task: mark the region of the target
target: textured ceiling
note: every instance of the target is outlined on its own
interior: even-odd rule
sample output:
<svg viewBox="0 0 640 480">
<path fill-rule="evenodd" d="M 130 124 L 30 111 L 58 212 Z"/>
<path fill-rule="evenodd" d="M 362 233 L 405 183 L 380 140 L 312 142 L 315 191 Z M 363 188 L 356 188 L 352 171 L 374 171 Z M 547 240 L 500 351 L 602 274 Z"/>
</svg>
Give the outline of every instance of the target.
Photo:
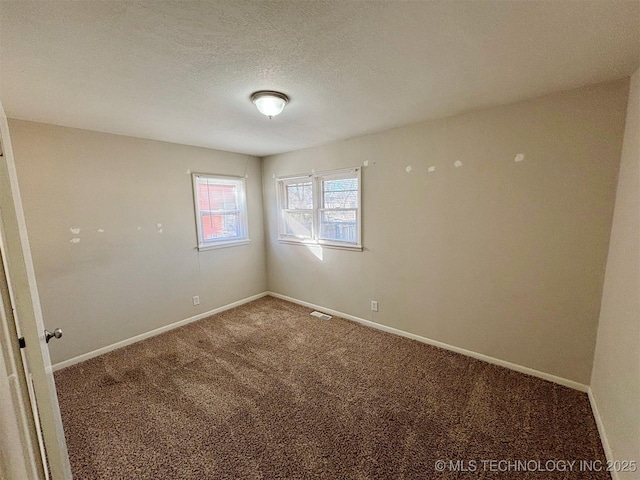
<svg viewBox="0 0 640 480">
<path fill-rule="evenodd" d="M 550 92 L 629 76 L 640 64 L 640 2 L 586 1 L 435 1 L 431 2 L 359 1 L 83 1 L 1 1 L 0 6 L 0 97 L 9 117 L 260 155 L 285 152 L 475 108 L 514 101 Z M 283 114 L 271 120 L 259 114 L 249 100 L 251 92 L 261 89 L 276 89 L 292 97 Z"/>
</svg>

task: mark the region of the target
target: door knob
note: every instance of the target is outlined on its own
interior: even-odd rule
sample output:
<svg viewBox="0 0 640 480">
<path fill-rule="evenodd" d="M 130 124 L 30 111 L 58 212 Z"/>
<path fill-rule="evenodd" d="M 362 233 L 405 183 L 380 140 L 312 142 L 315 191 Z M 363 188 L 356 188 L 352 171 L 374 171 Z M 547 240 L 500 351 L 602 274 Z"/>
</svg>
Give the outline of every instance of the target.
<svg viewBox="0 0 640 480">
<path fill-rule="evenodd" d="M 63 333 L 61 328 L 57 328 L 52 332 L 47 331 L 49 330 L 45 330 L 45 339 L 48 344 L 50 340 L 55 337 L 57 339 L 61 338 Z"/>
</svg>

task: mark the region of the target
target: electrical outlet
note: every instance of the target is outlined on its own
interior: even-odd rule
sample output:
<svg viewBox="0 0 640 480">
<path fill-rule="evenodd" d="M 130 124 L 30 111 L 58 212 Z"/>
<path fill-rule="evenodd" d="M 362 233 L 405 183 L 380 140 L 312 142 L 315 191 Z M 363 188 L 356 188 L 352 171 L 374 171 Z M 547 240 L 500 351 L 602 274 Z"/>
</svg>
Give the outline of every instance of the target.
<svg viewBox="0 0 640 480">
<path fill-rule="evenodd" d="M 196 306 L 200 304 L 200 301 L 199 296 L 194 296 L 192 297 L 193 305 Z"/>
<path fill-rule="evenodd" d="M 376 301 L 371 301 L 371 310 L 375 312 L 379 311 L 378 310 L 378 302 Z"/>
</svg>

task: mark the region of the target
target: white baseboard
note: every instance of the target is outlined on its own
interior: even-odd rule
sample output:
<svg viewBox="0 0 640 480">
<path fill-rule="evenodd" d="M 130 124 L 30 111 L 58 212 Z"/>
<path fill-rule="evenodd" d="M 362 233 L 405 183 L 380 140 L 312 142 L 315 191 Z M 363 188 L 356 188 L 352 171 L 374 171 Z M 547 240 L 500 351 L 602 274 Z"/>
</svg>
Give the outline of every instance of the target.
<svg viewBox="0 0 640 480">
<path fill-rule="evenodd" d="M 262 293 L 245 298 L 186 319 L 181 320 L 113 344 L 98 349 L 58 363 L 52 366 L 53 371 L 59 370 L 120 348 L 163 333 L 221 312 L 244 304 L 263 297 L 269 294 L 267 291 Z"/>
<path fill-rule="evenodd" d="M 499 359 L 434 340 L 348 314 L 280 294 L 273 292 L 267 291 L 200 314 L 150 331 L 55 364 L 52 368 L 56 371 L 117 349 L 157 335 L 190 323 L 241 305 L 268 295 L 344 318 L 383 331 L 419 341 L 427 344 L 448 350 L 473 358 L 546 380 L 584 392 L 590 391 L 588 386 L 574 381 Z M 602 436 L 604 444 L 606 437 Z M 597 422 L 598 418 L 594 410 Z M 589 394 L 590 400 L 593 395 Z"/>
<path fill-rule="evenodd" d="M 588 392 L 589 388 L 587 385 L 530 368 L 451 345 L 424 337 L 358 317 L 334 310 L 273 292 L 266 292 L 272 296 L 323 312 L 357 322 L 370 327 L 387 332 L 422 342 L 430 345 L 448 350 L 476 359 L 536 377 L 583 392 Z"/>
<path fill-rule="evenodd" d="M 604 424 L 600 415 L 596 400 L 591 387 L 588 388 L 588 396 L 601 441 L 607 461 L 614 462 L 614 457 L 605 429 Z M 620 480 L 620 474 L 613 468 L 610 472 L 613 480 Z"/>
</svg>

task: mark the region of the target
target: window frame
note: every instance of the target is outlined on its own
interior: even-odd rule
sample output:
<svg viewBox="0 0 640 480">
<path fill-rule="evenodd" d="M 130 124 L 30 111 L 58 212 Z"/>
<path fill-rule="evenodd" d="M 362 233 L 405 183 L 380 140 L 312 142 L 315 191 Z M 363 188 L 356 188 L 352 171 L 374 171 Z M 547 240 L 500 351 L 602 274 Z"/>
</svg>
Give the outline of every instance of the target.
<svg viewBox="0 0 640 480">
<path fill-rule="evenodd" d="M 276 186 L 278 217 L 278 239 L 280 243 L 311 245 L 318 245 L 333 248 L 362 251 L 362 185 L 361 166 L 352 168 L 335 170 L 299 175 L 276 177 Z M 342 179 L 344 178 L 357 178 L 358 182 L 357 199 L 357 207 L 344 210 L 356 210 L 356 242 L 344 242 L 321 238 L 320 233 L 322 211 L 341 211 L 336 208 L 323 208 L 324 192 L 322 186 L 323 180 Z M 312 187 L 313 209 L 287 209 L 287 198 L 286 187 L 291 184 L 304 183 L 310 180 Z M 307 212 L 312 212 L 311 237 L 301 237 L 285 233 L 285 221 L 284 217 L 286 212 L 298 213 Z"/>
<path fill-rule="evenodd" d="M 279 238 L 288 242 L 299 243 L 307 243 L 313 240 L 315 229 L 315 201 L 313 179 L 311 175 L 284 177 L 277 179 L 278 195 L 278 212 L 279 216 L 278 225 L 278 230 Z M 287 186 L 301 183 L 311 183 L 312 191 L 312 209 L 292 209 L 284 208 L 288 205 Z M 311 235 L 307 237 L 298 236 L 285 233 L 285 224 L 284 213 L 311 213 L 312 220 L 311 231 Z"/>
<path fill-rule="evenodd" d="M 196 225 L 197 243 L 197 249 L 201 251 L 247 244 L 250 242 L 248 224 L 248 210 L 246 194 L 246 181 L 245 177 L 218 174 L 200 173 L 192 173 L 193 200 Z M 220 180 L 227 183 L 232 182 L 237 183 L 237 209 L 233 210 L 210 210 L 209 212 L 227 213 L 232 212 L 237 212 L 240 226 L 241 233 L 240 237 L 215 239 L 206 241 L 204 238 L 202 219 L 203 211 L 200 207 L 198 181 L 201 178 Z"/>
</svg>

